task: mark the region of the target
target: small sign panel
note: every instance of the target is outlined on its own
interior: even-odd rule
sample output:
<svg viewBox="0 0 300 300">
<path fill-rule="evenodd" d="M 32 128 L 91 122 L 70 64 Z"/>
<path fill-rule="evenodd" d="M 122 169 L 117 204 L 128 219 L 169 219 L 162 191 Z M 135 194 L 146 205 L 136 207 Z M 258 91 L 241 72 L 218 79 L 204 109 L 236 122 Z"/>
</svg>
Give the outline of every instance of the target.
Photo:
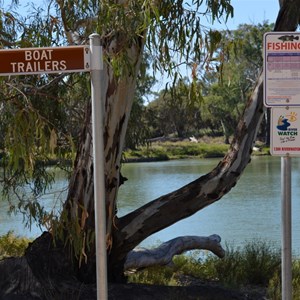
<svg viewBox="0 0 300 300">
<path fill-rule="evenodd" d="M 271 109 L 271 146 L 270 151 L 272 155 L 285 156 L 300 156 L 300 107 L 293 107 L 287 108 L 281 107 L 277 107 Z"/>
<path fill-rule="evenodd" d="M 0 50 L 0 76 L 13 75 L 39 74 L 46 73 L 57 73 L 80 72 L 85 72 L 90 70 L 90 50 L 89 46 L 72 46 L 68 47 L 34 48 L 9 49 Z"/>
<path fill-rule="evenodd" d="M 264 95 L 265 105 L 269 107 L 280 106 L 300 106 L 300 33 L 294 32 L 269 32 L 264 35 Z"/>
</svg>

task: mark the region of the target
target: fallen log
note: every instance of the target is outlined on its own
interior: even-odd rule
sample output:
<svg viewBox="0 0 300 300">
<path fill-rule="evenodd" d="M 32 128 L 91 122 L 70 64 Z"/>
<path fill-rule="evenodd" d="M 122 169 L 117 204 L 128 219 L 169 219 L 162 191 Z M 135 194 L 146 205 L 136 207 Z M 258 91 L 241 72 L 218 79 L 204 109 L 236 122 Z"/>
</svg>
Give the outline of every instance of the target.
<svg viewBox="0 0 300 300">
<path fill-rule="evenodd" d="M 30 300 L 67 299 L 68 297 L 72 299 L 96 299 L 96 288 L 95 284 L 86 284 L 80 281 L 76 276 L 76 272 L 62 249 L 54 248 L 51 234 L 45 232 L 38 238 L 34 242 L 29 245 L 23 257 L 8 258 L 0 261 L 0 300 Z M 174 255 L 180 254 L 186 251 L 196 249 L 205 249 L 211 251 L 220 257 L 223 257 L 225 253 L 220 243 L 221 239 L 218 235 L 212 235 L 208 237 L 190 236 L 179 237 L 166 242 L 154 249 L 136 249 L 129 254 L 125 265 L 125 269 L 137 269 L 144 268 L 148 266 L 170 264 Z M 148 298 L 132 298 L 132 291 L 138 290 L 140 295 L 147 294 L 149 290 L 156 289 L 155 287 L 140 285 L 124 285 L 110 284 L 109 293 L 109 299 L 117 299 L 121 289 L 123 297 L 129 296 L 121 299 L 146 299 Z M 174 299 L 172 295 L 178 292 L 172 289 L 161 287 L 161 293 L 165 294 L 166 299 Z M 153 291 L 151 299 L 160 299 L 158 293 L 157 298 L 155 298 Z"/>
<path fill-rule="evenodd" d="M 200 249 L 201 250 L 208 250 L 212 252 L 219 257 L 223 258 L 225 254 L 225 251 L 220 244 L 221 240 L 220 236 L 215 234 L 207 237 L 197 236 L 184 236 L 175 238 L 162 244 L 158 247 L 153 249 L 140 248 L 136 248 L 128 253 L 124 267 L 125 271 L 132 270 L 137 270 L 152 266 L 158 265 L 162 266 L 171 264 L 174 256 L 178 255 L 190 250 Z"/>
</svg>

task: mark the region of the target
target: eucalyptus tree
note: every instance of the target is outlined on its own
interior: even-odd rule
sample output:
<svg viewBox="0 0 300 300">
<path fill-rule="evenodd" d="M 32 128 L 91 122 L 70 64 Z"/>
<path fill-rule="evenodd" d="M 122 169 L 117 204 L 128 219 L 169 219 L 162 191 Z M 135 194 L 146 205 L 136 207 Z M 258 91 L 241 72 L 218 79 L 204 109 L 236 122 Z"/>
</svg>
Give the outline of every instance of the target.
<svg viewBox="0 0 300 300">
<path fill-rule="evenodd" d="M 204 122 L 209 121 L 214 130 L 223 132 L 225 142 L 229 144 L 229 138 L 234 132 L 238 122 L 242 114 L 247 100 L 250 95 L 263 64 L 263 34 L 268 31 L 271 31 L 273 26 L 265 22 L 263 24 L 253 25 L 241 24 L 236 30 L 230 31 L 223 31 L 216 54 L 216 59 L 222 57 L 222 62 L 219 67 L 223 69 L 221 74 L 214 68 L 207 70 L 205 74 L 203 98 L 202 115 Z"/>
<path fill-rule="evenodd" d="M 121 157 L 140 64 L 144 47 L 149 47 L 154 60 L 153 69 L 161 68 L 171 73 L 178 63 L 178 58 L 193 66 L 203 57 L 202 45 L 206 44 L 205 63 L 210 63 L 215 46 L 209 38 L 202 39 L 201 17 L 210 15 L 213 20 L 218 20 L 224 13 L 227 18 L 234 12 L 229 0 L 215 1 L 194 1 L 185 3 L 181 1 L 101 1 L 57 0 L 48 2 L 49 8 L 44 17 L 36 18 L 32 25 L 21 22 L 13 15 L 7 28 L 2 20 L 1 34 L 3 41 L 14 42 L 5 46 L 12 47 L 21 43 L 56 45 L 64 43 L 73 44 L 86 42 L 90 33 L 97 31 L 101 34 L 105 57 L 103 91 L 105 98 L 105 118 L 104 122 L 105 162 L 106 225 L 109 281 L 120 281 L 124 279 L 124 265 L 130 253 L 140 242 L 153 233 L 159 231 L 217 201 L 235 185 L 249 161 L 253 142 L 264 111 L 262 101 L 262 79 L 260 78 L 247 106 L 244 116 L 237 127 L 237 134 L 228 153 L 214 170 L 181 188 L 152 201 L 122 217 L 118 217 L 116 208 L 117 194 L 120 182 Z M 94 213 L 93 176 L 91 126 L 91 108 L 88 103 L 86 111 L 69 185 L 69 190 L 61 215 L 56 219 L 44 214 L 40 220 L 42 224 L 47 221 L 50 233 L 41 236 L 28 248 L 24 259 L 1 262 L 0 282 L 2 295 L 21 288 L 32 295 L 43 292 L 53 299 L 56 294 L 70 288 L 70 282 L 77 282 L 78 294 L 83 288 L 81 284 L 95 281 Z M 8 156 L 17 175 L 20 167 L 30 177 L 37 164 L 33 156 L 26 158 L 28 154 L 38 151 L 46 153 L 49 149 L 41 144 L 38 148 L 28 142 L 25 152 L 14 157 L 14 151 Z M 299 0 L 286 0 L 280 14 L 276 29 L 281 30 L 295 30 L 299 22 L 300 9 Z M 203 241 L 195 237 L 182 244 L 189 249 L 201 245 L 213 250 L 220 255 L 224 254 L 220 248 L 219 239 L 214 236 Z M 18 96 L 26 98 L 26 83 L 19 86 Z M 56 78 L 47 83 L 63 84 L 67 78 Z M 18 277 L 11 277 L 12 271 L 18 269 Z M 24 155 L 25 163 L 17 159 Z M 1 17 L 5 17 L 6 12 L 1 11 Z M 21 280 L 26 281 L 24 285 L 19 284 Z M 39 85 L 31 85 L 37 90 Z M 211 38 L 218 35 L 208 34 Z M 22 136 L 17 136 L 22 143 Z"/>
<path fill-rule="evenodd" d="M 146 108 L 146 104 L 149 98 L 156 93 L 151 90 L 156 81 L 155 77 L 149 73 L 150 64 L 149 57 L 149 53 L 145 52 L 143 58 L 137 80 L 136 90 L 128 123 L 128 127 L 126 132 L 125 143 L 125 148 L 135 149 L 139 146 L 147 144 L 147 140 L 151 137 L 150 129 L 150 125 L 146 116 L 147 109 Z"/>
<path fill-rule="evenodd" d="M 185 138 L 190 134 L 194 134 L 198 126 L 201 122 L 200 115 L 200 105 L 202 97 L 195 94 L 192 97 L 190 92 L 192 84 L 187 81 L 189 80 L 181 79 L 170 88 L 165 89 L 161 91 L 158 97 L 147 106 L 147 110 L 149 114 L 149 119 L 153 120 L 151 123 L 152 131 L 161 135 L 166 136 L 173 134 L 180 138 Z"/>
</svg>

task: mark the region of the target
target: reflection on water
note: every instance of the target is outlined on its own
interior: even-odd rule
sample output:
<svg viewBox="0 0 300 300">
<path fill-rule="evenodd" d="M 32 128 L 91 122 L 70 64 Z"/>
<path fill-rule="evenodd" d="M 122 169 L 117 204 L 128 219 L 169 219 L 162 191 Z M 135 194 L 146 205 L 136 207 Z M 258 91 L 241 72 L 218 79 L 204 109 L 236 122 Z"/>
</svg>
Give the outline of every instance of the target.
<svg viewBox="0 0 300 300">
<path fill-rule="evenodd" d="M 0 235 L 6 234 L 9 231 L 14 231 L 15 234 L 23 236 L 32 237 L 36 237 L 40 235 L 45 228 L 40 228 L 33 223 L 30 228 L 25 227 L 23 222 L 24 218 L 21 213 L 9 215 L 7 212 L 9 208 L 9 204 L 5 201 L 0 201 Z M 39 201 L 40 205 L 46 208 L 47 211 L 60 211 L 62 206 L 62 200 L 66 198 L 67 188 L 68 184 L 66 172 L 59 169 L 55 170 L 55 181 L 45 195 L 43 195 Z M 18 203 L 16 200 L 16 205 Z"/>
<path fill-rule="evenodd" d="M 220 200 L 190 217 L 177 223 L 170 227 L 153 235 L 143 242 L 143 245 L 152 245 L 182 235 L 205 235 L 218 234 L 222 237 L 222 241 L 232 242 L 236 245 L 240 245 L 246 241 L 255 238 L 269 240 L 280 245 L 281 233 L 281 215 L 280 158 L 276 157 L 253 157 L 237 185 L 225 196 Z M 156 198 L 161 195 L 176 189 L 205 174 L 218 164 L 218 159 L 201 159 L 197 160 L 183 160 L 158 163 L 128 164 L 123 166 L 122 174 L 128 178 L 126 185 L 121 187 L 119 194 L 118 209 L 120 216 L 135 209 L 140 205 Z M 295 253 L 300 253 L 300 224 L 297 219 L 300 209 L 299 196 L 300 192 L 299 171 L 300 159 L 292 158 L 292 174 L 293 224 L 293 249 Z"/>
<path fill-rule="evenodd" d="M 204 235 L 219 234 L 224 242 L 232 242 L 236 245 L 240 245 L 247 240 L 257 238 L 272 241 L 280 246 L 281 233 L 280 229 L 281 223 L 281 188 L 280 157 L 253 157 L 237 185 L 222 199 L 188 218 L 177 223 L 166 229 L 151 236 L 143 242 L 144 246 L 154 245 L 161 241 L 165 241 L 181 235 Z M 195 159 L 191 160 L 180 160 L 163 162 L 137 163 L 125 164 L 122 168 L 122 175 L 129 179 L 121 186 L 118 197 L 118 215 L 121 216 L 158 197 L 179 188 L 209 171 L 217 165 L 219 159 Z M 300 213 L 300 174 L 299 170 L 300 164 L 300 158 L 292 158 L 292 197 L 293 249 L 294 253 L 300 254 L 300 223 L 297 217 Z M 5 204 L 0 201 L 0 235 L 10 230 L 14 230 L 18 234 L 23 234 L 34 237 L 40 233 L 39 229 L 33 228 L 32 232 L 24 231 L 22 224 L 22 216 L 18 215 L 9 218 L 5 212 Z M 43 202 L 46 207 L 51 207 L 55 198 L 57 199 L 58 192 L 44 197 Z M 52 189 L 58 191 L 62 188 L 66 188 L 68 182 L 61 176 Z"/>
</svg>

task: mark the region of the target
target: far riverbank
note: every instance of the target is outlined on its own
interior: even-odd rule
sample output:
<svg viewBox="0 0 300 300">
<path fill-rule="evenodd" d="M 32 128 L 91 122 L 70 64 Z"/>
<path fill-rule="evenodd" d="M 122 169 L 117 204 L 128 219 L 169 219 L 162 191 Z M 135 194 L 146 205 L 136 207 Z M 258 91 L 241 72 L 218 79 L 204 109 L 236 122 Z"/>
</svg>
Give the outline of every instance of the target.
<svg viewBox="0 0 300 300">
<path fill-rule="evenodd" d="M 230 146 L 230 145 L 224 143 L 223 144 L 219 137 L 214 139 L 210 138 L 203 138 L 196 142 L 192 142 L 188 140 L 166 140 L 156 141 L 146 146 L 139 147 L 139 148 L 134 150 L 130 149 L 125 150 L 123 154 L 123 163 L 136 162 L 143 162 L 164 161 L 176 159 L 199 158 L 214 158 L 223 157 L 227 152 Z M 262 144 L 259 144 L 254 148 L 253 155 L 269 155 L 269 148 L 263 146 Z"/>
</svg>

